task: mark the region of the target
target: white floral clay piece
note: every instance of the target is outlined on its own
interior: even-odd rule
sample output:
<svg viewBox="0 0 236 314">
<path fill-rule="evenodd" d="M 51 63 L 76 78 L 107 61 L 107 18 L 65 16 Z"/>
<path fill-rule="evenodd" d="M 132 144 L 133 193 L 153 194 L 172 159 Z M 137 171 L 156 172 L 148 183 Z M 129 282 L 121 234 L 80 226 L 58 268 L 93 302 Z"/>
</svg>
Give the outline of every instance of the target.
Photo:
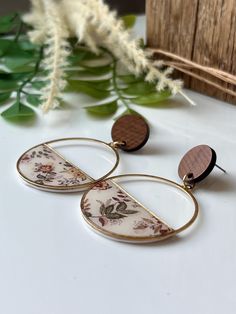
<svg viewBox="0 0 236 314">
<path fill-rule="evenodd" d="M 90 226 L 97 231 L 104 234 L 104 235 L 118 240 L 130 242 L 154 242 L 170 236 L 173 234 L 174 230 L 158 218 L 143 206 L 136 201 L 124 190 L 112 180 L 106 180 L 98 183 L 82 197 L 81 206 L 83 216 Z"/>
<path fill-rule="evenodd" d="M 92 179 L 79 169 L 66 160 L 55 151 L 46 144 L 42 144 L 29 150 L 19 159 L 18 164 L 18 170 L 23 179 L 29 183 L 37 187 L 47 189 L 67 189 L 68 186 L 70 189 L 79 187 L 81 184 L 90 183 L 92 182 Z"/>
</svg>

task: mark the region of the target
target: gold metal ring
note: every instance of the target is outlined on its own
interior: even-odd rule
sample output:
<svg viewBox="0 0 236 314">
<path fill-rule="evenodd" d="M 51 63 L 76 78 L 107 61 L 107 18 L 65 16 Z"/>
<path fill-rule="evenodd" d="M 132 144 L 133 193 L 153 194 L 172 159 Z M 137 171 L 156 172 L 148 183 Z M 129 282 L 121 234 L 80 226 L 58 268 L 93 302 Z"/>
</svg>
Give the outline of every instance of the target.
<svg viewBox="0 0 236 314">
<path fill-rule="evenodd" d="M 45 142 L 39 144 L 32 147 L 23 153 L 18 160 L 16 166 L 18 172 L 21 178 L 27 183 L 32 186 L 36 187 L 40 189 L 52 191 L 75 191 L 82 190 L 82 191 L 87 189 L 98 182 L 105 179 L 106 178 L 117 168 L 120 159 L 119 154 L 116 148 L 107 143 L 97 139 L 81 137 L 72 137 L 68 138 L 63 138 L 52 140 Z M 103 176 L 98 179 L 94 179 L 88 175 L 87 174 L 85 175 L 94 181 L 91 183 L 87 183 L 78 185 L 70 186 L 59 186 L 55 187 L 48 185 L 44 184 L 44 185 L 39 184 L 30 180 L 26 177 L 24 175 L 21 171 L 19 167 L 19 162 L 20 164 L 21 159 L 26 153 L 35 148 L 41 145 L 46 145 L 50 147 L 50 149 L 55 151 L 50 145 L 50 144 L 59 142 L 63 142 L 66 141 L 85 141 L 98 143 L 104 146 L 113 152 L 115 155 L 116 160 L 114 165 L 110 171 L 109 171 Z M 63 157 L 61 156 L 63 159 L 71 164 L 76 168 L 79 168 Z M 60 155 L 59 153 L 56 154 Z"/>
<path fill-rule="evenodd" d="M 189 177 L 192 177 L 192 174 L 186 173 L 188 174 L 184 175 L 183 180 L 183 184 L 185 189 L 190 190 L 191 190 L 195 187 L 195 183 L 189 179 L 191 178 Z"/>
</svg>

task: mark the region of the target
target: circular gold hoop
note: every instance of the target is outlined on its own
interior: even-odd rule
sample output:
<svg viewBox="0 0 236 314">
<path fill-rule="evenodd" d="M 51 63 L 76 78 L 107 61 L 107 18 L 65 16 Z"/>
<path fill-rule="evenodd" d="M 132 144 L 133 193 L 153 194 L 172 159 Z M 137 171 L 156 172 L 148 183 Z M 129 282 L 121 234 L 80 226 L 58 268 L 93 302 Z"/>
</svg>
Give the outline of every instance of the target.
<svg viewBox="0 0 236 314">
<path fill-rule="evenodd" d="M 113 238 L 119 241 L 127 242 L 142 243 L 147 243 L 161 241 L 176 235 L 190 227 L 196 219 L 199 213 L 199 206 L 195 198 L 189 189 L 175 182 L 165 178 L 152 175 L 144 174 L 124 174 L 110 177 L 103 181 L 111 180 L 112 181 L 116 179 L 128 177 L 135 177 L 144 178 L 167 184 L 176 188 L 180 190 L 188 196 L 194 207 L 193 214 L 189 221 L 179 228 L 173 230 L 166 235 L 160 236 L 161 235 L 150 237 L 139 237 L 119 235 L 110 231 L 105 230 L 102 228 L 92 223 L 86 215 L 82 212 L 83 217 L 90 227 L 96 231 L 96 232 L 101 233 L 105 236 L 109 238 Z M 81 201 L 81 209 L 88 192 L 94 187 L 92 187 L 83 194 Z M 150 210 L 146 208 L 147 211 L 153 214 Z"/>
<path fill-rule="evenodd" d="M 19 158 L 16 165 L 17 170 L 21 178 L 27 183 L 32 186 L 43 190 L 53 191 L 57 192 L 58 191 L 64 192 L 62 191 L 69 191 L 73 192 L 82 190 L 82 191 L 87 189 L 89 188 L 100 181 L 101 181 L 107 178 L 117 167 L 119 163 L 120 159 L 118 151 L 116 147 L 112 146 L 112 145 L 97 139 L 81 137 L 71 137 L 69 138 L 63 138 L 52 140 L 45 142 L 39 144 L 32 147 L 23 153 Z M 55 187 L 48 185 L 41 185 L 35 182 L 33 182 L 26 177 L 24 175 L 21 171 L 19 165 L 22 158 L 26 153 L 35 148 L 41 145 L 46 145 L 59 142 L 65 142 L 68 141 L 86 141 L 91 142 L 98 143 L 104 146 L 110 150 L 115 154 L 115 159 L 116 157 L 115 163 L 111 170 L 108 172 L 103 176 L 96 180 L 92 178 L 87 174 L 86 175 L 93 180 L 91 183 L 86 183 L 78 185 L 71 186 L 65 187 L 67 186 L 59 186 Z M 64 157 L 63 160 L 67 161 Z"/>
</svg>

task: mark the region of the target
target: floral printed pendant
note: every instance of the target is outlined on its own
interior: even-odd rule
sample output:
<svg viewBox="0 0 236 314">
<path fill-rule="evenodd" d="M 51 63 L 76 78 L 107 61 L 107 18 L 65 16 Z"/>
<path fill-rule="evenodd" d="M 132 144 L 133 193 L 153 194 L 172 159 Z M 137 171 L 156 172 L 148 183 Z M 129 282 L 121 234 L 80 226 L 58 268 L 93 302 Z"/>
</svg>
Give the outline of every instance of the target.
<svg viewBox="0 0 236 314">
<path fill-rule="evenodd" d="M 139 203 L 120 186 L 113 181 L 108 179 L 97 184 L 82 196 L 81 207 L 83 216 L 86 222 L 94 229 L 105 236 L 121 241 L 128 242 L 152 242 L 162 240 L 173 235 L 174 230 Z"/>
<path fill-rule="evenodd" d="M 115 170 L 119 163 L 119 156 L 116 145 L 91 138 L 73 137 L 52 140 L 36 145 L 25 152 L 17 161 L 17 170 L 23 180 L 30 185 L 40 189 L 55 192 L 66 192 L 83 191 L 88 189 L 95 184 L 106 178 Z M 71 152 L 70 149 L 77 149 L 73 152 L 81 157 L 84 153 L 83 148 L 87 149 L 91 148 L 90 152 L 85 152 L 89 155 L 92 155 L 94 159 L 101 155 L 107 164 L 109 159 L 109 166 L 106 173 L 100 174 L 100 178 L 93 178 L 78 167 L 63 157 L 58 151 L 58 147 L 65 149 Z M 94 154 L 97 149 L 98 151 L 98 155 Z M 101 147 L 104 153 L 100 151 Z"/>
<path fill-rule="evenodd" d="M 64 159 L 59 153 L 46 144 L 41 144 L 29 150 L 19 158 L 17 165 L 18 171 L 23 179 L 29 184 L 40 189 L 57 191 L 61 191 L 70 190 L 68 191 L 80 190 L 80 187 L 83 183 L 83 187 L 86 183 L 90 184 L 93 180 L 80 169 Z"/>
</svg>

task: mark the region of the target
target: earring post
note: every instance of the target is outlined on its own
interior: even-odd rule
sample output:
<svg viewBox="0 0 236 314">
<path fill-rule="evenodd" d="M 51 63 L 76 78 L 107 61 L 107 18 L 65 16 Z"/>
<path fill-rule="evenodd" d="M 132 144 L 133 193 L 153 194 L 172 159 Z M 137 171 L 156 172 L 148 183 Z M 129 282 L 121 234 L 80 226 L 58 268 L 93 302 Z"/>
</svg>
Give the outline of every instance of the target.
<svg viewBox="0 0 236 314">
<path fill-rule="evenodd" d="M 225 173 L 227 173 L 227 171 L 216 164 L 215 165 L 216 167 Z"/>
</svg>

